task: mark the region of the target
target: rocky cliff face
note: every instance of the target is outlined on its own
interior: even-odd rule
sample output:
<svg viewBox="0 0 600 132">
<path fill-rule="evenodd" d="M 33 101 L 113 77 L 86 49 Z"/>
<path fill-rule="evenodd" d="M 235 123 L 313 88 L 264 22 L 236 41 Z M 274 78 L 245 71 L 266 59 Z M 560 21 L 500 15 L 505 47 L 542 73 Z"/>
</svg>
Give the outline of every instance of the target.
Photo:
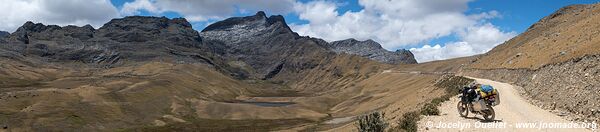
<svg viewBox="0 0 600 132">
<path fill-rule="evenodd" d="M 259 12 L 253 16 L 230 18 L 210 25 L 200 33 L 206 44 L 213 45 L 219 45 L 213 50 L 226 58 L 228 63 L 238 67 L 250 78 L 263 79 L 267 79 L 272 78 L 281 73 L 285 75 L 293 74 L 303 70 L 314 68 L 324 56 L 332 55 L 334 52 L 329 51 L 324 47 L 326 42 L 316 39 L 306 37 L 302 37 L 291 31 L 285 22 L 282 16 L 278 15 L 267 17 L 264 12 Z"/>
<path fill-rule="evenodd" d="M 184 18 L 170 19 L 163 17 L 146 17 L 134 16 L 117 19 L 113 19 L 97 30 L 88 25 L 82 27 L 72 26 L 68 26 L 62 27 L 54 25 L 46 25 L 39 23 L 27 22 L 16 31 L 5 38 L 5 43 L 0 44 L 5 50 L 25 56 L 31 56 L 40 57 L 44 60 L 50 62 L 82 62 L 88 64 L 109 66 L 118 65 L 125 61 L 135 61 L 164 60 L 189 63 L 198 62 L 208 63 L 211 61 L 204 57 L 204 53 L 210 53 L 204 49 L 199 35 Z"/>
<path fill-rule="evenodd" d="M 380 44 L 372 40 L 358 41 L 354 39 L 345 39 L 347 40 L 335 41 L 330 43 L 329 45 L 331 49 L 338 53 L 343 53 L 352 54 L 364 57 L 381 62 L 385 63 L 394 64 L 413 64 L 417 63 L 415 59 L 413 54 L 409 51 L 404 49 L 400 49 L 394 52 L 389 51 L 382 48 Z"/>
</svg>

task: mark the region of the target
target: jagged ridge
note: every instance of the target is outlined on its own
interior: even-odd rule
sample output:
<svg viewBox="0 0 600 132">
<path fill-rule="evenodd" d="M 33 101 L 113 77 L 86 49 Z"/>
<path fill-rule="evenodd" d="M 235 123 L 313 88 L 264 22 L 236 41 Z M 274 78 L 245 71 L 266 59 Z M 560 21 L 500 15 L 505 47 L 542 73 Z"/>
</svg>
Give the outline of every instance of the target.
<svg viewBox="0 0 600 132">
<path fill-rule="evenodd" d="M 132 16 L 119 19 L 113 19 L 97 30 L 90 25 L 86 25 L 82 27 L 72 26 L 61 27 L 56 25 L 46 25 L 39 23 L 27 22 L 13 33 L 8 36 L 5 40 L 7 44 L 0 44 L 4 49 L 21 54 L 25 56 L 34 55 L 46 58 L 52 62 L 82 62 L 90 64 L 99 64 L 105 66 L 111 66 L 121 61 L 145 61 L 161 59 L 179 62 L 207 62 L 207 59 L 197 59 L 200 58 L 205 58 L 205 53 L 209 53 L 202 44 L 200 36 L 185 19 L 181 18 L 169 19 L 165 17 L 152 17 Z"/>
<path fill-rule="evenodd" d="M 162 60 L 180 63 L 206 63 L 226 69 L 226 73 L 240 78 L 247 78 L 264 79 L 277 78 L 279 73 L 293 74 L 306 69 L 311 69 L 322 63 L 321 59 L 331 59 L 337 53 L 343 52 L 364 57 L 381 62 L 394 64 L 403 63 L 415 63 L 411 53 L 405 50 L 394 52 L 385 51 L 378 43 L 371 41 L 349 41 L 354 44 L 341 43 L 346 41 L 341 41 L 330 44 L 320 39 L 300 36 L 291 30 L 282 15 L 275 15 L 268 17 L 261 11 L 252 16 L 231 18 L 211 24 L 199 33 L 192 28 L 191 24 L 182 18 L 171 19 L 164 17 L 133 16 L 112 20 L 96 30 L 92 26 L 88 25 L 82 27 L 68 26 L 44 25 L 40 23 L 27 22 L 14 33 L 2 40 L 9 44 L 0 44 L 8 51 L 26 56 L 31 55 L 42 57 L 51 62 L 83 62 L 89 64 L 105 66 L 124 65 L 128 63 L 118 63 L 130 61 L 137 62 L 143 61 Z M 284 77 L 280 80 L 289 80 L 294 78 Z"/>
<path fill-rule="evenodd" d="M 363 41 L 358 41 L 353 38 L 349 39 L 331 42 L 330 46 L 335 52 L 353 54 L 368 58 L 374 60 L 385 63 L 396 64 L 413 64 L 417 63 L 415 59 L 413 54 L 409 51 L 404 49 L 400 49 L 394 52 L 389 51 L 382 48 L 380 44 L 370 39 Z"/>
</svg>

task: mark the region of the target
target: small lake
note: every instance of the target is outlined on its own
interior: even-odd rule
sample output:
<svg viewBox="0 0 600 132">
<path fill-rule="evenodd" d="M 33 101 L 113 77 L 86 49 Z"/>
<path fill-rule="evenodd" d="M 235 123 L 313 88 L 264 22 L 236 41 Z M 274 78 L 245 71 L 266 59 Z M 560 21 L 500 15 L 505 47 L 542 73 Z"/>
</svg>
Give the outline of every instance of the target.
<svg viewBox="0 0 600 132">
<path fill-rule="evenodd" d="M 251 104 L 264 107 L 281 107 L 294 104 L 296 103 L 292 102 L 240 102 L 242 103 Z"/>
</svg>

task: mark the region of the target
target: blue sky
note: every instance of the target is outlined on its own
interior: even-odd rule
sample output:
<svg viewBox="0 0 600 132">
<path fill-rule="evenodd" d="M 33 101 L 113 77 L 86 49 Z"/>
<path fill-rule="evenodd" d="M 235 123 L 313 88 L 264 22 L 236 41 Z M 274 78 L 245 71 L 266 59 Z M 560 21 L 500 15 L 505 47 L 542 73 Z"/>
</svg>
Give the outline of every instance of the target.
<svg viewBox="0 0 600 132">
<path fill-rule="evenodd" d="M 510 31 L 514 31 L 519 34 L 523 32 L 530 26 L 542 18 L 552 13 L 562 7 L 574 4 L 591 4 L 599 2 L 598 0 L 529 0 L 504 0 L 500 1 L 496 0 L 477 0 L 468 4 L 470 8 L 466 13 L 475 13 L 488 11 L 493 10 L 499 11 L 503 17 L 489 20 L 490 22 L 499 27 L 503 30 Z M 455 37 L 450 36 L 438 39 L 431 40 L 430 43 L 442 43 L 455 40 Z"/>
<path fill-rule="evenodd" d="M 419 62 L 424 62 L 479 54 L 483 53 L 526 30 L 532 24 L 562 7 L 573 4 L 589 4 L 596 3 L 600 0 L 457 0 L 310 0 L 89 0 L 83 1 L 61 0 L 25 0 L 21 1 L 1 0 L 0 9 L 6 9 L 0 12 L 0 30 L 12 32 L 26 21 L 32 21 L 47 24 L 83 26 L 88 23 L 97 28 L 111 19 L 133 15 L 156 16 L 165 16 L 169 18 L 183 17 L 190 21 L 196 30 L 201 30 L 209 24 L 229 17 L 253 15 L 256 11 L 263 10 L 269 15 L 282 14 L 290 27 L 301 35 L 321 38 L 327 41 L 333 41 L 354 38 L 360 40 L 371 39 L 380 43 L 386 50 L 409 49 L 413 52 Z"/>
<path fill-rule="evenodd" d="M 540 19 L 565 6 L 575 4 L 591 4 L 599 2 L 599 0 L 554 0 L 550 1 L 546 0 L 504 0 L 500 1 L 488 0 L 476 0 L 468 4 L 470 9 L 465 13 L 476 13 L 494 10 L 499 11 L 503 18 L 493 19 L 490 21 L 504 30 L 516 31 L 518 33 L 525 31 L 528 27 Z M 338 2 L 344 4 L 336 11 L 341 12 L 352 11 L 354 12 L 359 11 L 364 8 L 358 4 L 358 0 L 335 0 Z M 292 13 L 283 14 L 288 23 L 303 24 L 309 23 L 308 21 L 299 19 L 297 14 Z M 165 16 L 170 18 L 183 17 L 175 12 L 171 12 L 163 14 L 154 14 L 143 11 L 140 15 L 153 16 Z M 125 2 L 132 2 L 135 0 L 111 0 L 112 4 L 120 10 Z M 201 31 L 209 22 L 196 22 L 194 28 Z M 454 39 L 454 37 L 446 37 L 430 41 L 436 43 L 442 43 Z M 242 16 L 253 15 L 253 13 L 236 13 L 231 16 Z M 300 2 L 309 2 L 312 0 L 300 0 Z"/>
</svg>

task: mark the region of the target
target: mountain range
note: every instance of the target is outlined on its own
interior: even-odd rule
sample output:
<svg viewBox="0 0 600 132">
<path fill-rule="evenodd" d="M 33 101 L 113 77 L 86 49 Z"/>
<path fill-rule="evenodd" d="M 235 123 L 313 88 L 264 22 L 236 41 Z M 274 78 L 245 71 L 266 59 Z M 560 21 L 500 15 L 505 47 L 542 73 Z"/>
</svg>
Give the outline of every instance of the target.
<svg viewBox="0 0 600 132">
<path fill-rule="evenodd" d="M 352 121 L 355 116 L 376 111 L 386 112 L 386 120 L 395 120 L 446 92 L 437 84 L 451 75 L 465 75 L 502 81 L 523 86 L 525 95 L 538 102 L 539 107 L 567 114 L 574 120 L 597 120 L 598 81 L 598 46 L 597 31 L 600 8 L 595 4 L 564 7 L 530 27 L 527 31 L 484 54 L 460 58 L 422 63 L 417 63 L 412 53 L 407 50 L 388 51 L 372 40 L 359 41 L 352 38 L 330 42 L 317 38 L 300 35 L 291 30 L 281 15 L 266 16 L 263 11 L 251 16 L 229 18 L 209 25 L 201 31 L 196 31 L 186 19 L 142 16 L 131 16 L 113 19 L 97 29 L 89 25 L 81 26 L 61 26 L 27 22 L 12 33 L 0 32 L 0 107 L 0 127 L 14 131 L 67 131 L 71 130 L 92 131 L 192 131 L 196 130 L 217 131 L 270 131 L 274 130 L 313 131 L 345 131 L 354 129 Z"/>
<path fill-rule="evenodd" d="M 339 41 L 330 43 L 321 39 L 298 35 L 289 28 L 281 15 L 266 16 L 264 12 L 259 12 L 252 16 L 229 18 L 210 25 L 200 32 L 194 30 L 189 22 L 182 18 L 171 19 L 163 17 L 132 16 L 114 19 L 97 29 L 89 25 L 83 26 L 66 26 L 46 25 L 39 23 L 27 22 L 13 32 L 0 39 L 0 55 L 3 59 L 0 82 L 4 99 L 13 95 L 15 100 L 2 101 L 12 107 L 4 109 L 8 119 L 23 118 L 20 122 L 6 122 L 23 130 L 34 130 L 38 128 L 24 127 L 31 123 L 38 124 L 39 128 L 52 128 L 56 130 L 82 127 L 93 130 L 109 124 L 109 128 L 140 128 L 146 123 L 173 124 L 153 117 L 172 116 L 178 120 L 213 119 L 286 119 L 292 117 L 293 121 L 320 120 L 329 109 L 355 93 L 347 93 L 343 96 L 326 94 L 332 92 L 341 90 L 392 64 L 416 63 L 411 52 L 404 50 L 393 52 L 387 51 L 374 41 Z M 306 104 L 295 101 L 300 108 L 265 108 L 239 102 L 253 100 L 265 96 L 306 98 L 306 102 L 320 101 L 322 105 Z M 173 109 L 170 114 L 160 114 L 173 105 L 194 103 L 198 105 L 206 105 L 197 101 L 220 104 L 213 108 L 201 109 L 187 107 L 181 111 Z M 236 112 L 206 115 L 198 115 L 191 119 L 179 119 L 201 110 L 220 109 L 229 109 L 220 107 L 232 107 L 241 111 Z M 272 113 L 255 114 L 240 118 L 240 112 L 249 114 L 260 110 L 272 111 L 272 109 L 288 113 L 277 116 L 265 116 Z M 37 112 L 57 113 L 46 118 L 56 121 L 46 121 L 25 117 L 41 114 Z M 89 126 L 82 124 L 72 124 L 81 120 L 87 123 L 104 124 L 99 126 Z M 57 92 L 64 94 L 62 99 L 55 98 Z M 118 116 L 119 118 L 101 118 L 96 116 Z M 243 110 L 235 106 L 246 107 L 253 110 Z M 31 99 L 18 98 L 24 94 Z M 26 113 L 23 109 L 33 109 Z M 68 127 L 55 127 L 63 124 Z"/>
</svg>

